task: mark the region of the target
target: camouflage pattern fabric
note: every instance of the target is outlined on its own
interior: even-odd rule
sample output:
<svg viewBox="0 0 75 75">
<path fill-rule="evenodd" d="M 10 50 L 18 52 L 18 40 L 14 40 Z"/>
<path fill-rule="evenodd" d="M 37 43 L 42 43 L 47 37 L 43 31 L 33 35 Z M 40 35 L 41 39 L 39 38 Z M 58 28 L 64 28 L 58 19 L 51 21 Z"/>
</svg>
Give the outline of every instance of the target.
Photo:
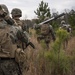
<svg viewBox="0 0 75 75">
<path fill-rule="evenodd" d="M 22 15 L 22 11 L 20 9 L 16 8 L 12 9 L 11 13 L 13 18 L 17 17 L 21 17 Z"/>
<path fill-rule="evenodd" d="M 51 38 L 52 37 L 48 35 L 46 36 L 40 35 L 37 37 L 37 41 L 40 42 L 41 40 L 45 40 L 44 41 L 46 45 L 46 49 L 48 50 L 49 49 L 49 45 Z"/>
<path fill-rule="evenodd" d="M 22 75 L 22 74 L 19 67 L 18 63 L 16 63 L 15 56 L 17 47 L 16 44 L 13 44 L 10 37 L 9 32 L 10 34 L 10 26 L 12 25 L 7 25 L 11 23 L 10 19 L 5 16 L 8 16 L 3 14 L 0 18 L 0 75 Z M 4 7 L 4 9 L 5 9 L 5 8 Z M 6 9 L 7 9 L 7 8 L 6 7 Z M 6 18 L 6 19 L 5 20 L 5 18 Z M 12 20 L 12 19 L 11 18 L 11 20 Z M 13 24 L 13 23 L 12 22 L 12 24 Z"/>
<path fill-rule="evenodd" d="M 61 23 L 61 27 L 58 29 L 61 29 L 65 30 L 69 33 L 69 37 L 66 39 L 65 40 L 63 44 L 63 49 L 65 50 L 67 48 L 69 39 L 70 39 L 72 30 L 70 25 L 65 23 L 65 21 L 63 21 L 64 23 L 65 24 Z"/>
<path fill-rule="evenodd" d="M 19 66 L 15 61 L 15 59 L 10 59 L 12 58 L 8 59 L 0 59 L 0 75 L 22 75 L 20 69 L 19 70 Z"/>
<path fill-rule="evenodd" d="M 45 29 L 41 28 L 41 34 L 40 35 L 38 35 L 37 40 L 39 38 L 40 40 L 45 39 L 47 41 L 48 40 L 48 43 L 51 40 L 51 36 L 53 41 L 55 41 L 56 38 L 55 37 L 54 31 L 51 25 L 46 25 L 44 26 Z M 47 34 L 45 32 L 47 32 Z M 49 28 L 47 29 L 47 28 Z M 42 27 L 43 27 L 43 26 Z M 46 27 L 47 26 L 47 27 Z M 45 34 L 44 33 L 45 33 Z"/>
<path fill-rule="evenodd" d="M 23 24 L 21 20 L 19 19 L 14 19 L 14 20 L 16 24 L 16 26 L 22 26 Z"/>
<path fill-rule="evenodd" d="M 37 41 L 40 42 L 40 40 L 44 40 L 45 43 L 47 47 L 47 49 L 49 49 L 49 45 L 50 41 L 51 40 L 55 41 L 55 36 L 54 31 L 51 25 L 47 24 L 45 24 L 40 27 L 41 31 L 40 35 L 37 36 Z"/>
<path fill-rule="evenodd" d="M 44 35 L 48 35 L 50 31 L 50 28 L 48 24 L 43 24 L 41 27 L 41 34 Z"/>
</svg>

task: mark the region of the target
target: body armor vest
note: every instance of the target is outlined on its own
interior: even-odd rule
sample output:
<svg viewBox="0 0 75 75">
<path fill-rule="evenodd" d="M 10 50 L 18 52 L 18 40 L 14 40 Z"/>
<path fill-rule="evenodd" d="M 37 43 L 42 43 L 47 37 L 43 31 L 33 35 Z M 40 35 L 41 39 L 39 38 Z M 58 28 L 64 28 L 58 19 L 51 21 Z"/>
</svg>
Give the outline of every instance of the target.
<svg viewBox="0 0 75 75">
<path fill-rule="evenodd" d="M 15 52 L 17 48 L 15 44 L 12 43 L 9 33 L 10 33 L 10 26 L 8 25 L 3 21 L 1 21 L 0 24 L 0 57 L 4 58 L 2 57 L 9 58 L 14 58 L 15 56 Z M 3 27 L 2 28 L 2 26 L 3 26 Z"/>
</svg>

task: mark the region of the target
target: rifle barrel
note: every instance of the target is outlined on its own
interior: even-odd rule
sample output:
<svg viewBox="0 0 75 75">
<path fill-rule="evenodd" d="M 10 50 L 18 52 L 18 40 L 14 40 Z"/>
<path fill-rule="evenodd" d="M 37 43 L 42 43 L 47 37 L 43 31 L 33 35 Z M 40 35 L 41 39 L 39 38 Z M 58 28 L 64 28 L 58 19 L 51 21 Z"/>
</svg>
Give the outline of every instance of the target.
<svg viewBox="0 0 75 75">
<path fill-rule="evenodd" d="M 39 25 L 45 24 L 58 18 L 66 14 L 64 13 L 61 14 L 55 17 L 53 17 L 49 19 L 38 24 Z"/>
</svg>

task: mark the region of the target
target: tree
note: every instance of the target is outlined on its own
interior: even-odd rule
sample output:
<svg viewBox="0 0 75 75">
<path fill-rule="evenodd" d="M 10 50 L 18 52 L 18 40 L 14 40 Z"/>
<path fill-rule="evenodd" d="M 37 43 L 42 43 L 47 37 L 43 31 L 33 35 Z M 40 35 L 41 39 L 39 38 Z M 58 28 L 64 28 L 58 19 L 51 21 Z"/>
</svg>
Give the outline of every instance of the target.
<svg viewBox="0 0 75 75">
<path fill-rule="evenodd" d="M 40 2 L 39 6 L 36 11 L 33 12 L 36 14 L 39 21 L 40 22 L 41 22 L 47 17 L 51 17 L 50 10 L 49 6 L 48 8 L 48 3 L 41 1 L 41 4 Z"/>
<path fill-rule="evenodd" d="M 53 21 L 51 22 L 53 23 L 51 23 L 54 29 L 57 30 L 59 28 L 60 22 L 60 18 L 57 19 Z M 59 15 L 58 11 L 55 10 L 57 9 L 53 9 L 52 16 L 53 17 L 55 17 Z"/>
<path fill-rule="evenodd" d="M 72 9 L 69 13 L 68 15 L 68 19 L 70 24 L 72 28 L 72 34 L 75 35 L 75 10 Z"/>
<path fill-rule="evenodd" d="M 33 26 L 33 24 L 31 20 L 25 19 L 27 20 L 22 20 L 23 26 L 24 26 L 23 29 L 24 27 L 26 31 L 29 32 L 29 28 L 32 28 Z"/>
<path fill-rule="evenodd" d="M 69 21 L 73 28 L 74 26 L 75 28 L 75 11 L 72 9 L 69 14 Z"/>
</svg>

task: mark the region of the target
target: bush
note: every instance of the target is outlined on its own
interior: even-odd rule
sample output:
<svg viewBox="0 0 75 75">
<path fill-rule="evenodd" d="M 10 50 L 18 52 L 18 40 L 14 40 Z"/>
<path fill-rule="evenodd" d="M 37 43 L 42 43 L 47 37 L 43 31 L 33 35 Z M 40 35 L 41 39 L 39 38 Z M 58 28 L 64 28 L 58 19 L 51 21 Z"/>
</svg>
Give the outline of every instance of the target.
<svg viewBox="0 0 75 75">
<path fill-rule="evenodd" d="M 70 62 L 69 64 L 70 61 L 67 55 L 66 55 L 64 50 L 62 50 L 61 46 L 62 48 L 62 44 L 69 36 L 69 35 L 66 30 L 60 29 L 56 32 L 57 37 L 55 42 L 54 43 L 52 47 L 53 48 L 50 52 L 46 52 L 45 55 L 46 59 L 50 62 L 49 65 L 51 71 L 51 75 L 68 75 L 68 74 L 70 71 Z"/>
</svg>

